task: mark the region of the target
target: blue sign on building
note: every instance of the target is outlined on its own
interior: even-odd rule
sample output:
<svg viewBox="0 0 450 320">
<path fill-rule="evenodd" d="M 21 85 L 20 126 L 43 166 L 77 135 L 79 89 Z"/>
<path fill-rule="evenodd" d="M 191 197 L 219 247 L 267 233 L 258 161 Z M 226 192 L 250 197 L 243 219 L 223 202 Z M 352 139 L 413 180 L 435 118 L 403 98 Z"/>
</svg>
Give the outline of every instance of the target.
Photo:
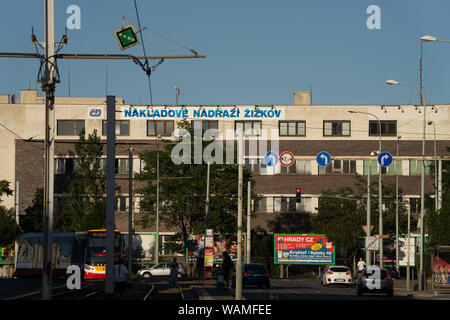
<svg viewBox="0 0 450 320">
<path fill-rule="evenodd" d="M 387 152 L 382 152 L 378 157 L 378 163 L 383 167 L 387 167 L 392 163 L 393 159 L 392 155 Z"/>
<path fill-rule="evenodd" d="M 317 163 L 321 166 L 325 166 L 325 167 L 331 164 L 331 159 L 332 161 L 331 155 L 327 152 L 323 151 L 323 152 L 318 153 L 316 157 Z"/>
</svg>

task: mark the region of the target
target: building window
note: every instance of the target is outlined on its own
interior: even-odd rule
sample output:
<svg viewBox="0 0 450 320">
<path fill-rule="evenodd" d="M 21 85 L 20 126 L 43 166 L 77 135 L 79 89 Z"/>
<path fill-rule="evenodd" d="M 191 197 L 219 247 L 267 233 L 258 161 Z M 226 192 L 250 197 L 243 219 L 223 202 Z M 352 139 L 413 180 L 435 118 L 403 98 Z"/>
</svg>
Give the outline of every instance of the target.
<svg viewBox="0 0 450 320">
<path fill-rule="evenodd" d="M 57 120 L 57 135 L 64 136 L 79 135 L 84 128 L 85 126 L 85 121 L 83 120 Z"/>
<path fill-rule="evenodd" d="M 201 127 L 203 131 L 205 131 L 209 129 L 218 129 L 218 121 L 216 120 L 193 120 L 192 123 L 192 125 L 194 129 L 200 127 Z"/>
<path fill-rule="evenodd" d="M 323 135 L 326 136 L 350 136 L 350 121 L 324 121 L 323 124 Z"/>
<path fill-rule="evenodd" d="M 319 174 L 356 174 L 356 160 L 333 160 L 331 164 L 327 167 L 319 166 Z"/>
<path fill-rule="evenodd" d="M 422 173 L 422 166 L 423 168 L 422 160 L 409 160 L 409 175 L 421 175 Z M 425 160 L 425 174 L 428 175 L 430 174 L 430 167 L 432 163 L 432 161 Z"/>
<path fill-rule="evenodd" d="M 170 120 L 148 120 L 147 123 L 147 136 L 171 136 L 174 130 L 174 121 Z"/>
<path fill-rule="evenodd" d="M 119 202 L 119 211 L 127 211 L 128 209 L 128 200 L 127 202 L 128 198 L 126 197 L 120 196 L 118 200 Z"/>
<path fill-rule="evenodd" d="M 239 135 L 240 132 L 243 132 L 245 136 L 259 136 L 261 133 L 261 121 L 235 121 L 235 135 Z"/>
<path fill-rule="evenodd" d="M 305 131 L 306 126 L 305 121 L 279 121 L 279 136 L 304 136 L 306 135 Z"/>
<path fill-rule="evenodd" d="M 402 161 L 400 160 L 393 160 L 392 164 L 388 167 L 388 171 L 389 175 L 396 175 L 397 172 L 400 175 L 402 175 Z"/>
<path fill-rule="evenodd" d="M 410 213 L 415 214 L 417 214 L 421 212 L 421 199 L 419 198 L 411 198 L 409 199 L 410 205 Z"/>
<path fill-rule="evenodd" d="M 257 200 L 255 200 L 255 211 L 258 212 L 267 212 L 267 198 L 264 197 Z"/>
<path fill-rule="evenodd" d="M 73 174 L 77 168 L 78 167 L 78 163 L 77 159 L 71 158 L 56 158 L 54 164 L 55 168 L 54 170 L 55 174 L 59 175 L 66 174 Z"/>
<path fill-rule="evenodd" d="M 117 159 L 115 159 L 115 174 L 128 174 L 129 172 L 129 159 L 121 158 Z M 106 164 L 106 161 L 105 162 Z"/>
<path fill-rule="evenodd" d="M 311 160 L 296 160 L 297 168 L 297 173 L 300 174 L 311 174 Z"/>
<path fill-rule="evenodd" d="M 273 200 L 273 212 L 306 212 L 310 209 L 311 203 L 311 198 L 307 197 L 302 197 L 302 201 L 299 203 L 296 202 L 296 198 L 294 197 L 274 197 Z"/>
<path fill-rule="evenodd" d="M 286 166 L 280 165 L 280 173 L 283 174 L 295 174 L 297 173 L 296 168 L 296 161 L 294 160 L 293 164 L 291 166 L 287 167 Z"/>
<path fill-rule="evenodd" d="M 380 123 L 376 120 L 370 120 L 369 123 L 369 136 L 378 136 L 380 135 L 380 131 L 379 127 L 381 123 L 381 136 L 396 136 L 397 134 L 397 122 L 394 120 L 384 120 L 380 121 Z"/>
<path fill-rule="evenodd" d="M 363 163 L 363 175 L 367 175 L 368 174 L 369 166 L 370 164 L 371 174 L 372 175 L 374 175 L 378 173 L 378 164 L 377 160 L 364 160 Z"/>
<path fill-rule="evenodd" d="M 115 135 L 118 136 L 129 136 L 130 134 L 130 124 L 129 120 L 116 120 L 115 125 Z M 105 136 L 107 135 L 107 121 L 103 119 L 102 124 L 102 135 Z"/>
</svg>

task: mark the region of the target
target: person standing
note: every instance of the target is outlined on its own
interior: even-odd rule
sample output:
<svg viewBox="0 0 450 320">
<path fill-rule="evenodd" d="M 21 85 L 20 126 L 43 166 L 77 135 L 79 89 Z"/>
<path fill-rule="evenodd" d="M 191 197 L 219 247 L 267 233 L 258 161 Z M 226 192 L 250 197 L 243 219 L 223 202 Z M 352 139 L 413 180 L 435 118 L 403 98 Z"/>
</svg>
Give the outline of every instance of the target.
<svg viewBox="0 0 450 320">
<path fill-rule="evenodd" d="M 118 293 L 120 297 L 125 289 L 126 289 L 129 278 L 128 270 L 127 269 L 122 258 L 119 258 L 119 259 L 118 263 L 114 265 L 114 283 L 117 294 Z"/>
<path fill-rule="evenodd" d="M 357 274 L 360 275 L 362 271 L 366 268 L 366 264 L 361 257 L 360 258 L 357 264 Z"/>
<path fill-rule="evenodd" d="M 196 259 L 196 267 L 198 276 L 198 280 L 199 284 L 203 284 L 204 274 L 204 259 L 203 252 L 200 252 L 198 257 Z"/>
<path fill-rule="evenodd" d="M 173 258 L 173 262 L 171 263 L 170 270 L 169 281 L 169 285 L 170 287 L 174 287 L 177 285 L 178 279 L 178 264 L 176 258 Z"/>
<path fill-rule="evenodd" d="M 228 290 L 229 288 L 229 278 L 231 270 L 233 267 L 233 262 L 230 257 L 227 251 L 224 251 L 223 254 L 223 263 L 222 267 L 225 284 L 225 286 Z"/>
</svg>

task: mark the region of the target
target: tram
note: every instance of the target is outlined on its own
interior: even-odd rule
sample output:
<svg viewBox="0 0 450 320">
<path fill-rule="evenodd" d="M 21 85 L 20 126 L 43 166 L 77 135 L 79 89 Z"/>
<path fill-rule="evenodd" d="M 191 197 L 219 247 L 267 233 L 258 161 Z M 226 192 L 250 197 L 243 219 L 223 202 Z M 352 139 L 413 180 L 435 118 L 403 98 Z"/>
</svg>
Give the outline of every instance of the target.
<svg viewBox="0 0 450 320">
<path fill-rule="evenodd" d="M 89 230 L 87 236 L 87 241 L 86 256 L 84 266 L 84 279 L 105 279 L 106 261 L 106 229 L 97 229 L 95 230 Z M 122 236 L 118 230 L 114 230 L 114 259 L 115 261 L 123 256 L 123 240 Z"/>
<path fill-rule="evenodd" d="M 52 265 L 52 275 L 57 276 L 65 276 L 67 268 L 71 265 L 76 265 L 82 270 L 84 270 L 84 279 L 104 279 L 106 266 L 106 229 L 95 229 L 85 232 L 57 232 L 53 233 Z M 19 240 L 19 248 L 17 254 L 17 262 L 14 276 L 18 277 L 35 276 L 40 276 L 42 273 L 44 240 L 43 233 L 25 233 Z M 123 257 L 124 251 L 123 237 L 118 230 L 114 230 L 114 257 L 115 261 L 119 258 Z"/>
</svg>

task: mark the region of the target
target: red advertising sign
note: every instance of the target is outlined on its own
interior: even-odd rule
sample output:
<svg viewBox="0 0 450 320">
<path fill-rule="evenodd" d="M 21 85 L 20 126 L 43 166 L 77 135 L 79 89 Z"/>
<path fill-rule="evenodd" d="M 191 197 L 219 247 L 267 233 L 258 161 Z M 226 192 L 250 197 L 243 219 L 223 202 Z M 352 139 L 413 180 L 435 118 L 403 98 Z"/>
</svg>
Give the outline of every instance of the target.
<svg viewBox="0 0 450 320">
<path fill-rule="evenodd" d="M 322 264 L 334 264 L 334 248 L 333 243 L 328 241 L 325 235 L 307 235 L 285 234 L 275 234 L 275 253 L 274 255 L 275 263 Z"/>
</svg>

